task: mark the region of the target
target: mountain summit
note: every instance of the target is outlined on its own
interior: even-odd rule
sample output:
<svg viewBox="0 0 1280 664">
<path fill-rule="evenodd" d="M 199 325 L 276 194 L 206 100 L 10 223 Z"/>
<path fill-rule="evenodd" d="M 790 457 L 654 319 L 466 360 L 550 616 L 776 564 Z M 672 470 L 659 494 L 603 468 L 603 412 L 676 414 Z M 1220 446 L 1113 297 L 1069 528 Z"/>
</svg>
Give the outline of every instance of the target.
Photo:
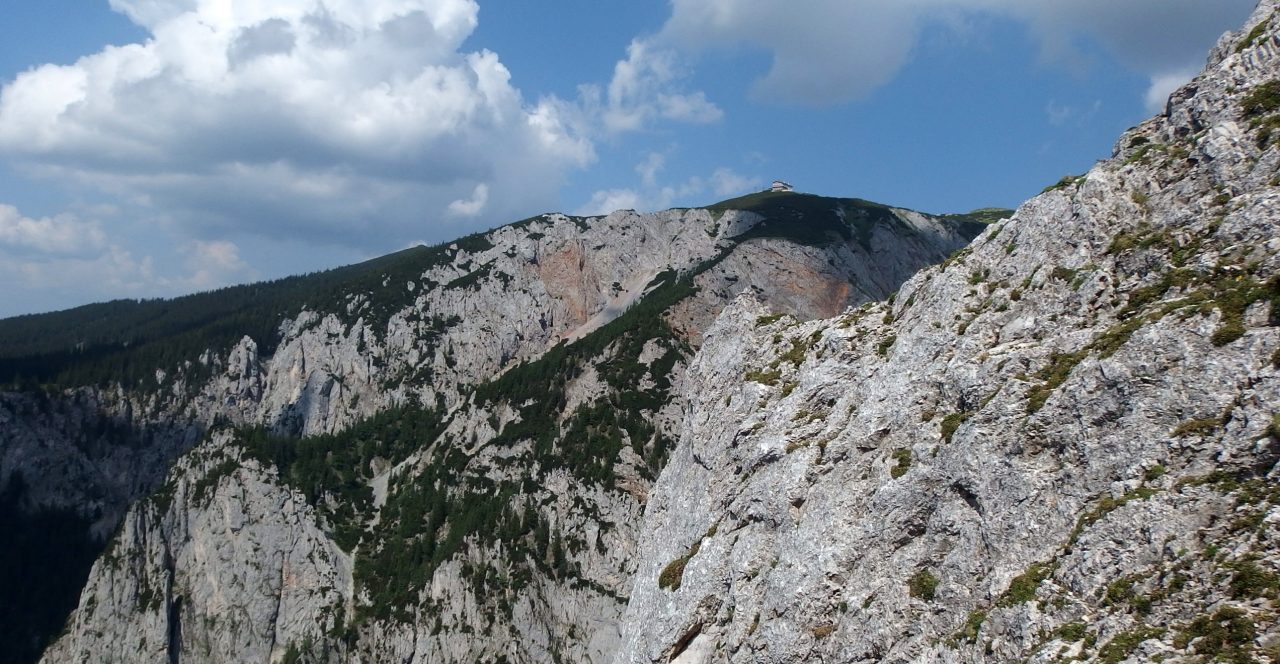
<svg viewBox="0 0 1280 664">
<path fill-rule="evenodd" d="M 601 657 L 617 647 L 636 533 L 647 494 L 680 433 L 674 387 L 707 328 L 730 299 L 746 290 L 801 320 L 829 316 L 888 295 L 913 273 L 962 247 L 986 226 L 963 216 L 935 217 L 858 200 L 765 192 L 705 208 L 589 217 L 545 215 L 434 247 L 413 249 L 338 270 L 168 300 L 115 302 L 0 322 L 0 375 L 14 390 L 0 396 L 0 477 L 6 478 L 5 509 L 16 558 L 37 558 L 50 547 L 71 553 L 47 571 L 5 586 L 5 604 L 23 609 L 6 627 L 37 652 L 41 637 L 57 631 L 107 536 L 72 623 L 85 626 L 60 647 L 126 662 L 137 652 L 227 661 L 277 658 L 293 650 L 359 657 L 401 650 L 421 629 L 440 630 L 422 646 L 435 657 L 498 656 L 521 633 L 538 632 L 515 651 L 540 661 L 559 651 Z M 473 601 L 473 614 L 453 616 L 441 607 Z M 472 636 L 485 629 L 495 636 L 481 643 Z M 119 635 L 94 626 L 105 619 Z"/>
<path fill-rule="evenodd" d="M 300 662 L 977 662 L 1280 661 L 1280 550 L 1275 546 L 1280 509 L 1280 167 L 1280 0 L 1264 0 L 1241 33 L 1223 37 L 1201 76 L 1172 95 L 1164 113 L 1124 133 L 1110 159 L 1056 184 L 1015 211 L 937 217 L 862 201 L 769 191 L 705 208 L 587 218 L 545 215 L 447 244 L 318 275 L 166 302 L 120 303 L 0 322 L 0 338 L 18 340 L 2 362 L 14 388 L 0 395 L 0 458 L 6 555 L 42 560 L 38 575 L 0 586 L 1 604 L 33 617 L 2 622 L 19 661 Z"/>
</svg>

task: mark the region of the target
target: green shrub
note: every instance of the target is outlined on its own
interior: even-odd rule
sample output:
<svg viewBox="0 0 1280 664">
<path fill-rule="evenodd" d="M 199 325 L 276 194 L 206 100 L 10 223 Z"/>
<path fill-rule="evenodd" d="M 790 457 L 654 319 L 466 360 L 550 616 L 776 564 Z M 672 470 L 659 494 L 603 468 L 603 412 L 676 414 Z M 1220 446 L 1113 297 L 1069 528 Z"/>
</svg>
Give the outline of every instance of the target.
<svg viewBox="0 0 1280 664">
<path fill-rule="evenodd" d="M 906 474 L 912 465 L 912 454 L 910 450 L 904 448 L 900 448 L 894 452 L 893 457 L 896 461 L 896 465 L 890 470 L 891 476 L 896 479 Z"/>
<path fill-rule="evenodd" d="M 1107 664 L 1116 664 L 1128 658 L 1133 651 L 1144 641 L 1163 635 L 1163 630 L 1144 626 L 1140 626 L 1121 633 L 1116 636 L 1099 650 L 1098 661 Z"/>
<path fill-rule="evenodd" d="M 1043 189 L 1042 193 L 1047 193 L 1053 191 L 1070 187 L 1075 187 L 1085 181 L 1086 176 L 1082 175 L 1075 176 L 1070 175 L 1062 177 L 1058 182 Z"/>
<path fill-rule="evenodd" d="M 1172 437 L 1197 436 L 1202 436 L 1212 431 L 1221 425 L 1221 418 L 1203 418 L 1201 419 L 1195 419 L 1183 422 L 1174 429 L 1171 434 Z"/>
<path fill-rule="evenodd" d="M 966 412 L 959 412 L 950 414 L 944 418 L 941 424 L 941 434 L 944 441 L 950 443 L 957 429 L 972 416 L 972 413 Z"/>
<path fill-rule="evenodd" d="M 1080 622 L 1074 622 L 1060 626 L 1054 633 L 1056 637 L 1068 642 L 1074 642 L 1083 640 L 1087 633 L 1086 625 Z"/>
<path fill-rule="evenodd" d="M 1033 600 L 1036 596 L 1037 590 L 1041 583 L 1051 575 L 1056 566 L 1050 563 L 1034 563 L 1022 574 L 1014 578 L 1007 589 L 998 600 L 998 605 L 1002 607 L 1010 607 Z"/>
<path fill-rule="evenodd" d="M 756 370 L 748 371 L 745 375 L 745 380 L 771 386 L 776 385 L 781 377 L 781 371 L 777 369 L 769 370 Z"/>
<path fill-rule="evenodd" d="M 1242 322 L 1237 320 L 1227 320 L 1214 332 L 1210 339 L 1212 344 L 1217 347 L 1221 347 L 1237 340 L 1244 336 L 1246 331 Z"/>
<path fill-rule="evenodd" d="M 936 576 L 928 570 L 920 570 L 909 579 L 908 586 L 910 596 L 928 601 L 933 601 L 939 581 Z"/>
<path fill-rule="evenodd" d="M 1280 587 L 1280 575 L 1261 567 L 1254 560 L 1245 560 L 1231 565 L 1235 572 L 1230 582 L 1229 586 L 1233 599 L 1248 599 L 1260 597 L 1272 596 Z"/>
<path fill-rule="evenodd" d="M 1269 18 L 1257 24 L 1236 46 L 1235 52 L 1240 53 L 1247 49 L 1256 45 L 1263 37 L 1266 33 L 1271 19 Z"/>
<path fill-rule="evenodd" d="M 1242 610 L 1230 607 L 1221 607 L 1213 615 L 1202 614 L 1181 630 L 1174 642 L 1175 647 L 1184 648 L 1190 645 L 1196 653 L 1214 659 L 1219 658 L 1235 662 L 1244 662 L 1251 661 L 1250 656 L 1256 632 L 1255 624 L 1249 616 Z"/>
<path fill-rule="evenodd" d="M 660 573 L 658 579 L 658 584 L 660 588 L 673 591 L 677 590 L 681 587 L 683 575 L 688 562 L 699 552 L 702 540 L 700 538 L 685 555 L 670 562 Z"/>
<path fill-rule="evenodd" d="M 1257 85 L 1242 101 L 1241 106 L 1246 117 L 1258 117 L 1280 109 L 1280 80 L 1273 80 Z"/>
<path fill-rule="evenodd" d="M 953 638 L 954 642 L 960 642 L 975 643 L 979 635 L 981 628 L 987 617 L 987 611 L 976 609 L 970 612 L 962 628 L 957 632 Z"/>
</svg>

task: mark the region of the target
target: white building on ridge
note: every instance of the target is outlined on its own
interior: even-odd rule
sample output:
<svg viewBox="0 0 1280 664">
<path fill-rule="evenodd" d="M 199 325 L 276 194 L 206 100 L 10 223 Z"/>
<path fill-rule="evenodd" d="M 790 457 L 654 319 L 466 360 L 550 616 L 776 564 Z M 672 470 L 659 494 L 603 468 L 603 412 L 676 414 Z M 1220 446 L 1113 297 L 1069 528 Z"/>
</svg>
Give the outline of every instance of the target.
<svg viewBox="0 0 1280 664">
<path fill-rule="evenodd" d="M 772 192 L 792 192 L 794 189 L 792 185 L 784 181 L 776 180 L 772 184 L 770 190 Z"/>
</svg>

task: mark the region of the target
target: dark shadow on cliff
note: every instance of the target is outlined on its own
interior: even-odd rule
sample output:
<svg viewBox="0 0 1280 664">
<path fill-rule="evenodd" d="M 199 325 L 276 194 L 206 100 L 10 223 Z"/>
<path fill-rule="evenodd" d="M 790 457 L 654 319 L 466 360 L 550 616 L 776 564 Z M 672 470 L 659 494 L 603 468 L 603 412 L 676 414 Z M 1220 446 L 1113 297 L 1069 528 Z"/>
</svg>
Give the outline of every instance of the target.
<svg viewBox="0 0 1280 664">
<path fill-rule="evenodd" d="M 37 661 L 46 646 L 55 639 L 77 602 L 93 562 L 102 549 L 102 544 L 89 537 L 89 520 L 69 510 L 43 511 L 28 515 L 21 510 L 26 484 L 20 473 L 15 473 L 0 495 L 0 664 L 25 664 Z"/>
</svg>

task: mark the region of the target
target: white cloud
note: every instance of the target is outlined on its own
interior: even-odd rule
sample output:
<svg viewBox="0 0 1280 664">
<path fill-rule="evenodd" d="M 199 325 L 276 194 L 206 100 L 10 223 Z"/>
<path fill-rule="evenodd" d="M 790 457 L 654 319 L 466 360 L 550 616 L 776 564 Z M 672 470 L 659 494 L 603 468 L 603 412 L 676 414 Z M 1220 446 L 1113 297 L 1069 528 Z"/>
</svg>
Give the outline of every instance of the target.
<svg viewBox="0 0 1280 664">
<path fill-rule="evenodd" d="M 641 181 L 645 186 L 652 187 L 656 185 L 656 176 L 665 167 L 665 155 L 658 152 L 651 152 L 642 162 L 635 167 L 636 172 L 641 176 Z"/>
<path fill-rule="evenodd" d="M 561 111 L 561 116 L 573 116 L 565 123 L 582 134 L 604 136 L 645 130 L 662 121 L 696 124 L 710 124 L 721 120 L 725 113 L 700 91 L 685 91 L 681 85 L 692 74 L 677 51 L 668 47 L 657 47 L 649 39 L 636 39 L 629 44 L 626 58 L 617 62 L 610 82 L 605 89 L 593 84 L 579 86 L 579 97 L 571 102 L 551 98 L 550 102 Z"/>
<path fill-rule="evenodd" d="M 49 302 L 82 302 L 86 299 L 170 295 L 210 289 L 253 279 L 259 276 L 241 257 L 239 247 L 229 240 L 190 241 L 180 245 L 176 253 L 183 258 L 167 270 L 160 270 L 151 255 L 141 255 L 108 237 L 98 220 L 86 220 L 70 214 L 35 219 L 25 216 L 14 206 L 0 204 L 0 282 L 9 286 L 6 296 L 0 300 L 0 316 L 51 308 Z"/>
<path fill-rule="evenodd" d="M 1256 0 L 1080 0 L 1073 2 L 1050 0 L 798 0 L 786 4 L 757 0 L 672 0 L 672 14 L 650 48 L 669 48 L 693 56 L 709 50 L 737 51 L 742 49 L 764 51 L 772 57 L 771 67 L 754 84 L 756 98 L 780 103 L 823 106 L 861 98 L 891 80 L 908 61 L 922 26 L 930 20 L 953 30 L 964 26 L 963 16 L 978 12 L 1013 18 L 1025 23 L 1039 41 L 1044 61 L 1086 67 L 1077 45 L 1082 37 L 1095 40 L 1130 68 L 1153 78 L 1152 96 L 1171 85 L 1170 72 L 1194 71 L 1220 32 L 1237 27 Z"/>
<path fill-rule="evenodd" d="M 451 213 L 477 226 L 554 204 L 567 173 L 594 160 L 590 139 L 575 132 L 568 109 L 552 102 L 526 103 L 496 53 L 459 50 L 478 23 L 475 0 L 111 0 L 112 6 L 152 34 L 144 43 L 106 48 L 66 66 L 45 65 L 19 75 L 0 91 L 0 152 L 33 173 L 66 182 L 92 185 L 123 200 L 157 209 L 193 234 L 240 231 L 281 238 L 309 232 L 319 241 L 386 244 L 421 232 L 421 223 Z M 449 227 L 437 240 L 463 229 Z"/>
<path fill-rule="evenodd" d="M 97 222 L 83 221 L 72 215 L 67 214 L 36 219 L 25 217 L 13 206 L 0 204 L 0 247 L 13 251 L 35 252 L 62 255 L 81 254 L 102 248 L 106 242 L 104 234 Z"/>
<path fill-rule="evenodd" d="M 657 118 L 696 123 L 708 123 L 718 121 L 724 115 L 720 109 L 706 99 L 704 93 L 681 94 L 674 90 L 676 82 L 688 75 L 680 66 L 678 56 L 674 51 L 655 47 L 648 40 L 636 39 L 629 45 L 626 59 L 618 62 L 607 91 L 607 106 L 603 113 L 604 127 L 611 132 L 639 130 Z"/>
<path fill-rule="evenodd" d="M 189 274 L 175 280 L 179 290 L 205 290 L 228 284 L 238 280 L 243 281 L 258 276 L 241 258 L 239 247 L 232 242 L 221 240 L 215 241 L 192 241 L 181 250 L 186 256 L 185 264 Z"/>
<path fill-rule="evenodd" d="M 632 189 L 621 188 L 598 191 L 594 193 L 590 201 L 576 210 L 575 214 L 586 216 L 605 215 L 615 211 L 628 209 L 637 210 L 642 210 L 646 208 L 641 202 L 641 194 Z"/>
<path fill-rule="evenodd" d="M 1093 119 L 1102 108 L 1102 100 L 1096 100 L 1086 108 L 1082 109 L 1077 107 L 1058 103 L 1054 100 L 1050 100 L 1046 106 L 1045 111 L 1049 124 L 1057 127 L 1065 125 L 1072 121 L 1079 125 L 1086 125 Z"/>
<path fill-rule="evenodd" d="M 759 187 L 762 181 L 758 178 L 741 175 L 727 168 L 719 168 L 712 174 L 711 181 L 712 190 L 718 197 L 729 197 L 744 194 Z"/>
<path fill-rule="evenodd" d="M 1170 95 L 1193 78 L 1197 72 L 1194 68 L 1184 70 L 1158 74 L 1152 76 L 1150 85 L 1145 95 L 1145 104 L 1148 111 L 1152 113 L 1157 113 L 1163 111 Z"/>
<path fill-rule="evenodd" d="M 710 190 L 716 196 L 725 198 L 742 194 L 760 188 L 761 178 L 740 175 L 729 168 L 717 168 L 708 179 L 694 176 L 679 184 L 659 186 L 643 167 L 649 164 L 653 154 L 649 159 L 637 166 L 637 172 L 641 175 L 642 181 L 639 187 L 608 189 L 595 192 L 589 202 L 579 208 L 575 213 L 581 215 L 603 215 L 621 209 L 630 209 L 646 212 L 666 209 L 678 204 L 701 204 L 707 201 L 694 200 Z"/>
<path fill-rule="evenodd" d="M 465 217 L 474 217 L 481 213 L 487 204 L 489 196 L 488 191 L 488 185 L 481 183 L 476 185 L 471 197 L 468 199 L 461 199 L 451 202 L 448 207 L 449 213 L 456 216 Z"/>
</svg>

